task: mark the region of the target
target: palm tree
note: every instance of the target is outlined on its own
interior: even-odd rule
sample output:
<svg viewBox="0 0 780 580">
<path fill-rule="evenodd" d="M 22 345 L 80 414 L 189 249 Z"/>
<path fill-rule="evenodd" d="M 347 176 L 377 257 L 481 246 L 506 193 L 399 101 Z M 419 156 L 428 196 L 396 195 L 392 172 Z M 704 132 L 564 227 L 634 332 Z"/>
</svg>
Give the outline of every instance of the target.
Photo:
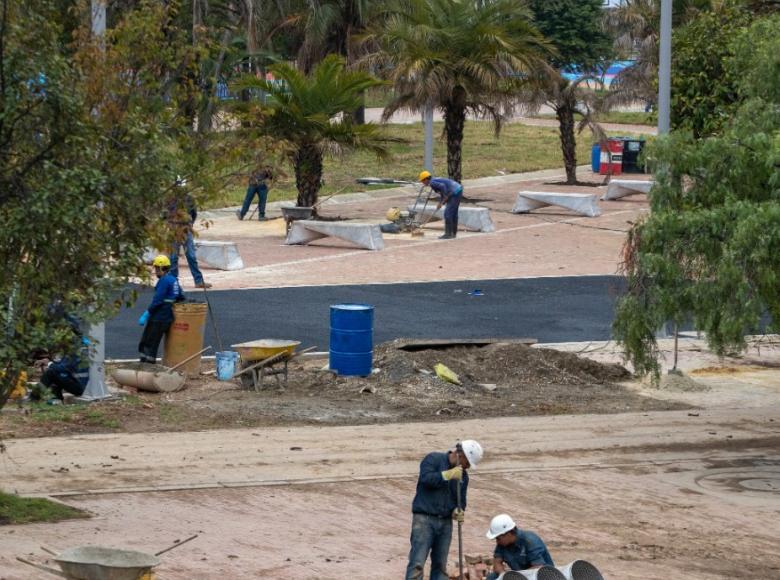
<svg viewBox="0 0 780 580">
<path fill-rule="evenodd" d="M 553 109 L 559 124 L 559 133 L 566 174 L 566 184 L 577 184 L 576 171 L 577 166 L 575 128 L 577 134 L 589 127 L 595 138 L 602 143 L 607 139 L 602 127 L 595 120 L 596 116 L 605 109 L 604 99 L 599 98 L 598 93 L 587 85 L 594 83 L 598 84 L 598 78 L 586 75 L 574 80 L 569 80 L 563 77 L 559 70 L 549 68 L 532 77 L 519 94 L 523 107 L 530 112 L 535 112 L 543 105 L 547 105 Z"/>
<path fill-rule="evenodd" d="M 448 175 L 451 179 L 460 180 L 462 171 L 461 155 L 464 125 L 467 112 L 492 118 L 498 133 L 501 126 L 502 114 L 511 108 L 517 79 L 541 63 L 546 43 L 531 23 L 530 13 L 523 0 L 408 0 L 403 8 L 388 14 L 381 27 L 377 27 L 364 37 L 365 42 L 376 44 L 380 48 L 364 60 L 366 65 L 382 71 L 395 87 L 395 98 L 384 110 L 385 120 L 398 110 L 421 111 L 429 106 L 441 109 L 444 117 L 447 146 Z"/>
<path fill-rule="evenodd" d="M 657 97 L 656 77 L 657 78 L 660 25 L 660 16 L 661 0 L 624 0 L 620 5 L 607 9 L 604 18 L 605 27 L 615 38 L 614 46 L 619 56 L 636 61 L 633 65 L 622 70 L 611 83 L 612 104 L 629 103 L 639 100 L 655 104 Z M 698 13 L 709 8 L 712 0 L 674 0 L 673 5 L 673 22 L 675 27 L 685 23 Z"/>
<path fill-rule="evenodd" d="M 351 115 L 359 103 L 361 92 L 384 83 L 364 71 L 347 71 L 344 59 L 337 55 L 328 55 L 308 75 L 287 64 L 277 64 L 269 67 L 276 80 L 271 82 L 247 76 L 239 84 L 239 88 L 259 88 L 268 93 L 269 99 L 263 113 L 255 119 L 255 126 L 261 133 L 286 142 L 286 149 L 294 167 L 298 193 L 297 206 L 311 206 L 316 203 L 322 181 L 323 159 L 326 153 L 336 154 L 352 150 L 369 150 L 381 157 L 387 155 L 387 144 L 401 140 L 385 135 L 377 124 L 355 124 Z"/>
</svg>

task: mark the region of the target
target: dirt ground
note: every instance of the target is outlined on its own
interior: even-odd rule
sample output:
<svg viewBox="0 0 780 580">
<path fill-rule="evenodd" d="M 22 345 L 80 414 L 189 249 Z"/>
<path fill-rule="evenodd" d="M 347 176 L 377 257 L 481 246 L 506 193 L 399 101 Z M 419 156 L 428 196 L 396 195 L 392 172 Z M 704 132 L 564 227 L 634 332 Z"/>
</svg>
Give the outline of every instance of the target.
<svg viewBox="0 0 780 580">
<path fill-rule="evenodd" d="M 203 580 L 215 578 L 341 579 L 364 575 L 388 580 L 402 576 L 408 550 L 409 512 L 419 460 L 428 451 L 445 449 L 459 438 L 478 437 L 486 449 L 486 459 L 473 473 L 463 542 L 466 554 L 489 556 L 492 545 L 483 537 L 491 516 L 505 511 L 544 538 L 559 565 L 580 557 L 594 562 L 609 579 L 652 580 L 673 577 L 709 580 L 746 576 L 764 579 L 780 578 L 780 557 L 775 547 L 780 528 L 780 352 L 777 342 L 758 337 L 744 356 L 717 360 L 697 338 L 684 338 L 680 350 L 681 378 L 668 375 L 658 387 L 638 381 L 620 383 L 626 394 L 684 410 L 519 416 L 492 400 L 493 411 L 471 419 L 441 415 L 419 422 L 335 426 L 325 421 L 313 425 L 219 429 L 179 432 L 110 433 L 6 439 L 7 452 L 0 456 L 0 488 L 28 495 L 48 495 L 93 513 L 92 519 L 22 526 L 0 526 L 0 578 L 7 580 L 43 580 L 49 577 L 13 560 L 17 554 L 45 563 L 40 544 L 60 548 L 89 543 L 154 551 L 194 534 L 199 538 L 162 556 L 158 580 Z M 610 343 L 558 344 L 562 354 L 545 357 L 554 361 L 553 389 L 569 388 L 589 405 L 583 384 L 598 393 L 624 373 L 613 366 L 582 363 L 582 355 L 601 363 L 615 363 L 619 351 Z M 523 348 L 496 346 L 443 359 L 462 377 L 466 389 L 489 379 L 502 385 L 502 358 L 511 367 L 521 355 L 531 369 L 534 354 Z M 385 369 L 370 379 L 382 388 L 357 400 L 375 400 L 396 381 L 424 386 L 429 376 L 419 372 L 443 354 L 423 351 L 401 355 L 402 365 L 387 364 L 398 354 L 387 348 L 377 354 Z M 492 361 L 484 376 L 472 374 L 481 356 Z M 279 393 L 270 392 L 244 394 L 266 402 Z M 436 407 L 417 388 L 414 392 L 430 412 Z M 214 398 L 216 391 L 203 391 L 197 396 Z M 660 341 L 665 356 L 671 341 Z M 382 378 L 394 367 L 398 376 Z M 519 379 L 512 392 L 524 390 Z M 449 561 L 456 562 L 455 543 Z M 564 351 L 581 354 L 575 360 Z"/>
<path fill-rule="evenodd" d="M 689 408 L 685 404 L 648 397 L 619 383 L 632 379 L 626 368 L 611 362 L 596 362 L 573 353 L 515 343 L 497 343 L 481 347 L 465 346 L 442 349 L 427 349 L 411 352 L 397 348 L 398 344 L 390 343 L 377 347 L 374 360 L 375 373 L 367 377 L 339 377 L 327 370 L 327 357 L 290 363 L 288 387 L 284 388 L 271 377 L 258 393 L 240 380 L 221 382 L 214 378 L 212 360 L 203 365 L 202 374 L 188 380 L 185 390 L 166 394 L 138 392 L 116 401 L 102 402 L 68 412 L 45 406 L 8 407 L 0 417 L 0 434 L 7 438 L 107 432 L 187 431 L 200 429 L 284 425 L 327 425 L 360 424 L 500 416 L 602 413 Z M 438 378 L 433 368 L 440 362 L 459 375 L 459 386 Z"/>
</svg>

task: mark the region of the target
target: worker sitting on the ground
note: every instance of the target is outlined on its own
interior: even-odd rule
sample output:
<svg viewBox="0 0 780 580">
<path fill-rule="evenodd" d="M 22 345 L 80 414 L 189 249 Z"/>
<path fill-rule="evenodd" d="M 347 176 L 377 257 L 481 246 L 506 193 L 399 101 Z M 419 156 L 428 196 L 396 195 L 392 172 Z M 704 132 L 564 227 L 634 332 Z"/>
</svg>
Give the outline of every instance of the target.
<svg viewBox="0 0 780 580">
<path fill-rule="evenodd" d="M 155 292 L 151 304 L 139 319 L 139 325 L 145 326 L 139 345 L 140 362 L 155 364 L 158 348 L 163 336 L 167 333 L 174 319 L 173 308 L 174 303 L 184 300 L 184 296 L 177 279 L 170 271 L 171 262 L 167 256 L 159 255 L 152 261 L 158 281 L 155 287 Z"/>
<path fill-rule="evenodd" d="M 460 202 L 462 198 L 463 186 L 459 183 L 453 180 L 439 177 L 433 178 L 430 172 L 426 171 L 422 171 L 419 175 L 419 181 L 428 186 L 439 195 L 441 199 L 436 209 L 440 209 L 443 205 L 447 205 L 444 212 L 445 228 L 445 234 L 439 237 L 441 239 L 451 239 L 456 237 L 458 226 L 458 214 Z"/>
<path fill-rule="evenodd" d="M 547 565 L 554 566 L 553 561 L 545 544 L 537 534 L 529 531 L 520 529 L 509 515 L 501 514 L 494 517 L 491 522 L 490 527 L 486 535 L 488 539 L 495 539 L 496 543 L 493 564 L 493 573 L 489 574 L 486 580 L 495 580 L 502 573 L 508 570 L 517 571 L 536 568 Z"/>
<path fill-rule="evenodd" d="M 88 382 L 90 362 L 89 357 L 89 339 L 83 335 L 79 321 L 75 317 L 66 315 L 65 317 L 71 327 L 74 335 L 71 352 L 60 359 L 50 363 L 43 373 L 40 382 L 53 393 L 54 397 L 49 403 L 61 403 L 64 399 L 63 391 L 78 396 L 82 395 Z"/>
<path fill-rule="evenodd" d="M 411 547 L 405 580 L 422 580 L 424 567 L 430 553 L 431 559 L 430 580 L 447 580 L 447 560 L 452 534 L 452 519 L 463 523 L 469 477 L 466 471 L 471 467 L 476 467 L 484 452 L 478 442 L 471 440 L 466 440 L 447 452 L 434 452 L 427 455 L 421 462 L 415 497 L 412 506 L 413 515 L 411 537 Z M 460 507 L 458 507 L 458 490 L 460 486 Z"/>
</svg>

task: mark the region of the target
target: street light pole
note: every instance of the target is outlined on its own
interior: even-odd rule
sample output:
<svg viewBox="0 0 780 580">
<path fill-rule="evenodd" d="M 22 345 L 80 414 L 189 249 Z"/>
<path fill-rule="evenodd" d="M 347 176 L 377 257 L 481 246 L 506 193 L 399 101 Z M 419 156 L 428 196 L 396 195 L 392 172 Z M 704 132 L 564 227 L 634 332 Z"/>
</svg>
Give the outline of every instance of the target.
<svg viewBox="0 0 780 580">
<path fill-rule="evenodd" d="M 425 108 L 423 112 L 424 136 L 424 168 L 433 174 L 433 106 L 429 104 Z"/>
<path fill-rule="evenodd" d="M 661 0 L 660 38 L 659 61 L 658 119 L 658 135 L 669 133 L 670 127 L 671 70 L 672 17 L 672 0 Z"/>
</svg>

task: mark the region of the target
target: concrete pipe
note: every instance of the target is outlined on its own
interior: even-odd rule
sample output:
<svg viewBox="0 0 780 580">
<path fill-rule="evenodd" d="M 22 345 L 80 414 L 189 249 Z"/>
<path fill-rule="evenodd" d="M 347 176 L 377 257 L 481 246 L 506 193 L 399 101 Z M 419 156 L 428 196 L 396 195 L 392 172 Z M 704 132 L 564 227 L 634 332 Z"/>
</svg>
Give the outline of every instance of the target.
<svg viewBox="0 0 780 580">
<path fill-rule="evenodd" d="M 567 580 L 604 580 L 603 576 L 597 568 L 589 562 L 582 560 L 576 560 L 565 566 L 558 568 Z"/>
<path fill-rule="evenodd" d="M 545 566 L 531 570 L 515 571 L 508 571 L 499 576 L 498 580 L 566 580 L 566 578 L 557 568 L 550 566 Z"/>
</svg>

